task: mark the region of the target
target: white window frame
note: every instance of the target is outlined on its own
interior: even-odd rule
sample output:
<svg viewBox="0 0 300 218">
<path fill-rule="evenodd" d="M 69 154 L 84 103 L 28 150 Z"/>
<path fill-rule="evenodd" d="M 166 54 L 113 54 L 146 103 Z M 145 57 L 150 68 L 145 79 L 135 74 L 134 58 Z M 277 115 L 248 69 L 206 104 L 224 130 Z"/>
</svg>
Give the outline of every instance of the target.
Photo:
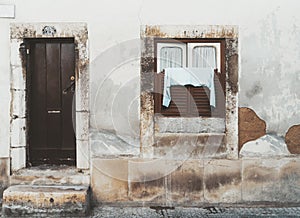
<svg viewBox="0 0 300 218">
<path fill-rule="evenodd" d="M 195 43 L 191 42 L 187 43 L 173 43 L 167 42 L 169 43 L 157 43 L 157 53 L 156 51 L 157 59 L 157 73 L 159 73 L 163 70 L 161 69 L 160 68 L 160 52 L 162 48 L 169 47 L 177 47 L 182 49 L 183 53 L 182 58 L 183 58 L 182 63 L 183 63 L 183 67 L 191 67 L 194 65 L 192 64 L 193 60 L 192 56 L 193 54 L 193 50 L 195 47 L 199 47 L 204 46 L 202 47 L 207 47 L 211 46 L 216 48 L 217 58 L 217 67 L 219 74 L 221 71 L 221 43 L 217 42 L 218 43 L 209 43 L 211 42 L 205 43 L 207 42 Z"/>
<path fill-rule="evenodd" d="M 217 58 L 217 66 L 218 72 L 221 72 L 221 43 L 207 43 L 203 42 L 205 43 L 187 43 L 188 45 L 188 67 L 192 67 L 193 65 L 192 63 L 193 59 L 192 57 L 193 53 L 193 49 L 196 47 L 206 47 L 211 46 L 216 48 Z"/>
<path fill-rule="evenodd" d="M 157 73 L 159 73 L 163 70 L 161 69 L 160 68 L 160 58 L 161 60 L 160 54 L 161 49 L 167 47 L 176 47 L 181 48 L 183 52 L 182 57 L 182 63 L 183 67 L 186 67 L 187 65 L 187 44 L 185 43 L 157 43 L 157 53 L 156 51 L 157 59 Z"/>
</svg>

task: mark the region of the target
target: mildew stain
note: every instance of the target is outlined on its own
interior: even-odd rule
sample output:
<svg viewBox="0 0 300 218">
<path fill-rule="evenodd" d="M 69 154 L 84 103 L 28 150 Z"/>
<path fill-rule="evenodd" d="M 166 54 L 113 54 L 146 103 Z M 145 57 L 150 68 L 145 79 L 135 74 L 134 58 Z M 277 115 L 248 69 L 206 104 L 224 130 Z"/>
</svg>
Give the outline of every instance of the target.
<svg viewBox="0 0 300 218">
<path fill-rule="evenodd" d="M 254 96 L 259 94 L 261 93 L 263 89 L 261 85 L 260 81 L 256 81 L 255 83 L 250 90 L 246 91 L 246 96 L 249 98 L 255 97 Z"/>
<path fill-rule="evenodd" d="M 212 191 L 211 190 L 220 188 L 221 186 L 228 185 L 236 185 L 240 183 L 241 181 L 241 176 L 240 172 L 236 172 L 238 173 L 226 173 L 214 174 L 210 175 L 205 178 L 205 186 L 208 191 Z"/>
</svg>

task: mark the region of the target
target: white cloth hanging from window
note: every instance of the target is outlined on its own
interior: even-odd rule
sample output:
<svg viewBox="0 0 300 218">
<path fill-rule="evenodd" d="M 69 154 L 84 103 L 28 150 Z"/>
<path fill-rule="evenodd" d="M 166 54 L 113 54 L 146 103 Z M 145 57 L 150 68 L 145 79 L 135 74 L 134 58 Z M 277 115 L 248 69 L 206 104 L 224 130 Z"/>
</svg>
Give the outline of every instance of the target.
<svg viewBox="0 0 300 218">
<path fill-rule="evenodd" d="M 165 68 L 164 70 L 165 72 L 164 79 L 163 102 L 163 106 L 164 106 L 168 107 L 170 103 L 171 99 L 171 92 L 170 90 L 171 86 L 178 85 L 192 85 L 196 87 L 205 86 L 210 89 L 210 105 L 214 107 L 215 107 L 215 98 L 214 75 L 214 70 L 211 68 Z"/>
</svg>

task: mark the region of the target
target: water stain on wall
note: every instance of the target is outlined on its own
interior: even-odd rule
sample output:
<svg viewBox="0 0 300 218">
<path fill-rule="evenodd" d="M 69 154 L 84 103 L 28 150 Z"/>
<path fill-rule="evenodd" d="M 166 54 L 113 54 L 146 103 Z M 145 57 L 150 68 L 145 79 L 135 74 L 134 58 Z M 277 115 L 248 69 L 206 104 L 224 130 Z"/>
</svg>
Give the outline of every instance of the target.
<svg viewBox="0 0 300 218">
<path fill-rule="evenodd" d="M 246 95 L 248 98 L 252 98 L 257 95 L 261 93 L 263 90 L 262 86 L 260 82 L 261 81 L 256 81 L 251 88 L 251 90 L 250 88 L 247 92 L 246 90 Z"/>
</svg>

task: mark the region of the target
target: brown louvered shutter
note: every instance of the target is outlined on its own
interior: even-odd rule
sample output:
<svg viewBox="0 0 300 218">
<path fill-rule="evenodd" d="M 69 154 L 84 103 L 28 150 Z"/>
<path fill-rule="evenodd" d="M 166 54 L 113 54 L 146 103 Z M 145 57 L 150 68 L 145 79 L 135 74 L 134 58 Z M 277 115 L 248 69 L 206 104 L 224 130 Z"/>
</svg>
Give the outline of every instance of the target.
<svg viewBox="0 0 300 218">
<path fill-rule="evenodd" d="M 210 117 L 211 115 L 211 110 L 209 98 L 210 94 L 210 90 L 206 87 L 192 87 L 191 85 L 190 89 L 191 95 L 191 100 L 192 102 L 190 104 L 191 109 L 190 110 L 191 116 L 199 116 Z"/>
<path fill-rule="evenodd" d="M 216 98 L 216 108 L 211 108 L 209 98 L 210 94 L 210 90 L 206 87 L 182 86 L 171 86 L 171 101 L 169 107 L 162 106 L 164 77 L 164 73 L 160 73 L 155 75 L 155 92 L 154 96 L 155 106 L 155 113 L 160 114 L 164 116 L 186 116 L 221 117 L 225 117 L 225 104 L 224 87 L 223 85 L 225 81 L 224 74 L 216 73 L 214 78 Z"/>
<path fill-rule="evenodd" d="M 169 106 L 165 107 L 162 105 L 164 80 L 164 72 L 155 75 L 155 98 L 154 96 L 155 104 L 155 113 L 158 113 L 164 116 L 202 116 L 209 117 L 211 116 L 211 112 L 209 100 L 210 90 L 206 87 L 196 87 L 188 85 L 186 86 L 173 86 L 170 88 L 171 92 L 171 101 Z"/>
<path fill-rule="evenodd" d="M 186 86 L 174 86 L 170 88 L 171 94 L 171 101 L 169 107 L 162 106 L 164 78 L 164 73 L 155 73 L 154 94 L 154 103 L 155 107 L 154 110 L 156 114 L 160 114 L 164 116 L 188 116 L 192 117 L 196 116 L 209 117 L 225 117 L 225 80 L 226 76 L 225 71 L 225 55 L 224 57 L 225 44 L 223 40 L 218 41 L 214 40 L 208 41 L 210 40 L 200 41 L 202 43 L 211 43 L 200 47 L 199 48 L 199 43 L 193 40 L 186 42 L 187 44 L 192 45 L 191 48 L 197 48 L 196 54 L 201 54 L 206 52 L 211 51 L 212 43 L 220 43 L 220 48 L 218 51 L 220 55 L 219 69 L 220 73 L 215 70 L 214 82 L 215 86 L 215 90 L 216 108 L 211 107 L 209 102 L 210 90 L 206 87 L 196 87 L 188 85 Z M 197 67 L 207 67 L 204 62 L 189 62 L 188 66 Z M 192 53 L 189 53 L 189 61 L 194 61 L 192 57 Z M 171 67 L 167 66 L 162 65 L 164 66 L 157 67 L 155 71 L 164 67 Z M 213 64 L 209 64 L 217 68 L 217 63 Z M 182 64 L 183 67 L 188 65 Z M 165 46 L 161 45 L 162 49 Z M 195 59 L 199 58 L 198 55 Z M 190 49 L 189 51 L 195 51 Z M 214 62 L 211 59 L 210 62 Z"/>
<path fill-rule="evenodd" d="M 189 112 L 188 107 L 189 103 L 188 100 L 188 96 L 189 90 L 184 86 L 174 86 L 170 88 L 171 94 L 171 101 L 169 107 L 166 107 L 162 106 L 161 113 L 166 116 L 187 116 Z"/>
</svg>

